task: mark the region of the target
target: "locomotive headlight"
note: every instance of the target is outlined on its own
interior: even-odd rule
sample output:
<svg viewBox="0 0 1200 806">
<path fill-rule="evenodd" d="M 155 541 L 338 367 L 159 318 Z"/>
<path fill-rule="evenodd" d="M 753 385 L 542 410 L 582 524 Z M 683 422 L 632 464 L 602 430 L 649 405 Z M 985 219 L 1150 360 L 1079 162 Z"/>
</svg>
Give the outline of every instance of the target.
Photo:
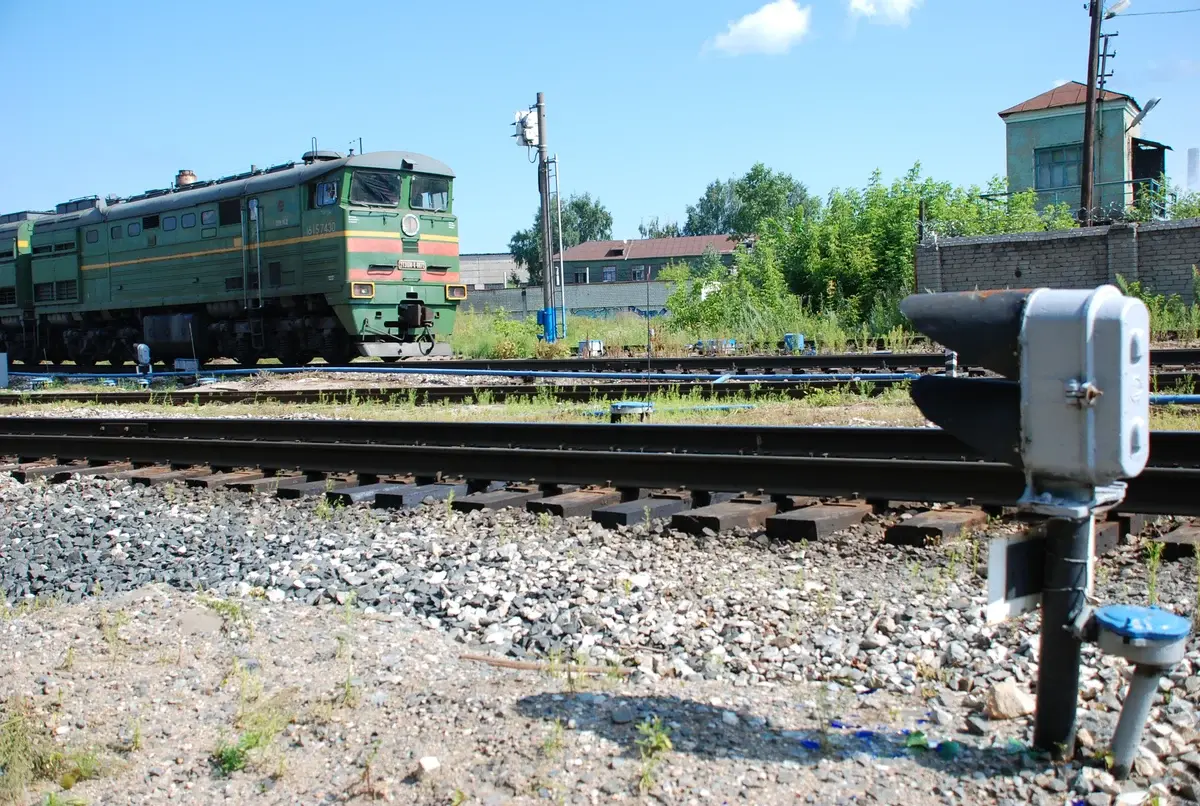
<svg viewBox="0 0 1200 806">
<path fill-rule="evenodd" d="M 351 289 L 351 297 L 356 299 L 373 298 L 375 289 L 374 283 L 363 283 L 357 282 L 352 284 Z"/>
<path fill-rule="evenodd" d="M 403 233 L 408 237 L 414 237 L 420 232 L 420 221 L 416 215 L 409 213 L 404 215 L 401 221 L 401 228 Z"/>
<path fill-rule="evenodd" d="M 458 284 L 449 284 L 445 286 L 445 296 L 447 300 L 462 300 L 467 298 L 467 289 L 466 285 Z"/>
</svg>

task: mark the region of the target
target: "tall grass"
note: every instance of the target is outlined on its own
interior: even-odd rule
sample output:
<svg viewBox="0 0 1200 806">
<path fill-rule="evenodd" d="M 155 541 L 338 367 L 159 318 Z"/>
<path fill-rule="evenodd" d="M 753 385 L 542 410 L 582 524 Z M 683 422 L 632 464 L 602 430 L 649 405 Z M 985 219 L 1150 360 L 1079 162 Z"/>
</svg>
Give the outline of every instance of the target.
<svg viewBox="0 0 1200 806">
<path fill-rule="evenodd" d="M 518 320 L 502 310 L 459 310 L 451 340 L 451 346 L 455 353 L 466 357 L 499 359 L 529 357 L 561 357 L 569 354 L 572 347 L 585 340 L 601 340 L 610 353 L 623 347 L 644 348 L 647 340 L 647 320 L 632 313 L 620 314 L 611 318 L 596 318 L 571 315 L 568 320 L 568 339 L 551 345 L 538 340 L 539 329 L 533 316 Z M 660 318 L 650 320 L 653 350 L 656 355 L 681 355 L 687 352 L 689 340 L 685 335 L 668 331 Z"/>
<path fill-rule="evenodd" d="M 876 339 L 882 338 L 887 349 L 902 352 L 913 348 L 913 332 L 899 326 L 886 330 L 853 321 L 853 317 L 830 310 L 816 312 L 801 308 L 787 316 L 756 310 L 753 305 L 747 305 L 725 318 L 721 325 L 683 330 L 670 327 L 670 317 L 657 317 L 649 321 L 653 353 L 658 356 L 679 356 L 688 354 L 693 346 L 702 341 L 733 339 L 741 349 L 756 347 L 773 350 L 786 332 L 804 335 L 806 348 L 825 353 L 841 353 L 851 349 L 866 351 L 874 348 Z M 538 339 L 539 330 L 534 317 L 515 318 L 502 310 L 459 310 L 451 340 L 453 351 L 463 357 L 497 359 L 566 356 L 581 341 L 600 340 L 611 355 L 627 347 L 636 354 L 644 349 L 647 339 L 647 320 L 635 314 L 624 313 L 608 318 L 573 316 L 568 320 L 568 340 L 548 345 Z"/>
<path fill-rule="evenodd" d="M 1116 283 L 1124 294 L 1141 299 L 1147 307 L 1150 315 L 1152 339 L 1157 340 L 1177 339 L 1190 341 L 1197 339 L 1200 334 L 1200 306 L 1195 303 L 1186 304 L 1178 294 L 1167 295 L 1152 292 L 1144 287 L 1140 281 L 1128 281 L 1118 274 Z M 1196 290 L 1200 290 L 1200 275 L 1197 271 L 1197 266 L 1192 266 L 1193 300 L 1197 298 Z"/>
</svg>

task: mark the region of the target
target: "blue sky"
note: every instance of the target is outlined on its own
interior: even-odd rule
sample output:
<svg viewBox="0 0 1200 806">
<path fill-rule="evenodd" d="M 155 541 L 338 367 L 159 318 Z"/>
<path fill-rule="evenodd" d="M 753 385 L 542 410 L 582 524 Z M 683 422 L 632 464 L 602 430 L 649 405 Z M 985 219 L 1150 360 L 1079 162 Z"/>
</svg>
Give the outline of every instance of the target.
<svg viewBox="0 0 1200 806">
<path fill-rule="evenodd" d="M 547 93 L 549 145 L 561 158 L 564 193 L 591 191 L 614 213 L 616 237 L 636 237 L 638 222 L 651 216 L 679 220 L 711 180 L 740 174 L 756 161 L 791 173 L 816 192 L 863 183 L 875 167 L 892 178 L 920 160 L 927 174 L 957 183 L 983 183 L 1004 168 L 1004 127 L 996 112 L 1085 73 L 1088 20 L 1080 0 L 775 0 L 763 11 L 763 0 L 626 0 L 504 3 L 482 0 L 334 4 L 314 1 L 169 3 L 125 0 L 103 3 L 0 0 L 0 73 L 8 79 L 8 111 L 1 133 L 0 211 L 44 208 L 82 194 L 129 194 L 167 185 L 181 167 L 212 177 L 298 158 L 316 135 L 321 147 L 344 151 L 360 136 L 366 150 L 403 149 L 434 155 L 456 169 L 462 252 L 505 251 L 512 231 L 528 225 L 537 204 L 536 171 L 510 137 L 513 112 Z M 1172 145 L 1167 171 L 1182 185 L 1187 147 L 1200 145 L 1200 15 L 1118 17 L 1106 25 L 1119 33 L 1110 88 L 1162 102 L 1147 118 L 1142 135 Z M 1200 0 L 1133 0 L 1129 13 L 1200 7 Z"/>
</svg>

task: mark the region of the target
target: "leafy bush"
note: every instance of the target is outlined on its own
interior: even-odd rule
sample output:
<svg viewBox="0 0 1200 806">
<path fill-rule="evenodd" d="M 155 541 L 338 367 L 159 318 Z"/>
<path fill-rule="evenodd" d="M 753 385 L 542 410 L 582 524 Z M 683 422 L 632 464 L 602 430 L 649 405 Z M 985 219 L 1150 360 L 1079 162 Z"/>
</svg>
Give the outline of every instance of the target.
<svg viewBox="0 0 1200 806">
<path fill-rule="evenodd" d="M 1158 340 L 1165 340 L 1170 337 L 1194 340 L 1200 335 L 1200 307 L 1196 304 L 1187 305 L 1177 293 L 1169 296 L 1152 292 L 1144 288 L 1141 281 L 1128 281 L 1118 274 L 1116 284 L 1124 294 L 1141 299 L 1150 313 L 1152 338 Z M 1195 290 L 1200 290 L 1200 274 L 1193 265 L 1193 298 L 1196 298 Z"/>
</svg>

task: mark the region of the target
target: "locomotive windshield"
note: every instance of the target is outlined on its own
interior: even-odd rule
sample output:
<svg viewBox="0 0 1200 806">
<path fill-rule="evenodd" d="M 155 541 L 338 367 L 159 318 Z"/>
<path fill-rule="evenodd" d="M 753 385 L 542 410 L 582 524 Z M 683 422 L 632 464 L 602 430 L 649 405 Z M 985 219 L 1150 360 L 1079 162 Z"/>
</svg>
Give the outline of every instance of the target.
<svg viewBox="0 0 1200 806">
<path fill-rule="evenodd" d="M 449 180 L 443 177 L 427 176 L 414 176 L 411 181 L 410 192 L 410 208 L 415 209 L 443 212 L 448 209 L 449 199 Z"/>
<path fill-rule="evenodd" d="M 401 178 L 399 174 L 376 171 L 355 171 L 352 178 L 349 199 L 352 204 L 359 204 L 396 207 L 399 202 L 401 183 Z"/>
</svg>

